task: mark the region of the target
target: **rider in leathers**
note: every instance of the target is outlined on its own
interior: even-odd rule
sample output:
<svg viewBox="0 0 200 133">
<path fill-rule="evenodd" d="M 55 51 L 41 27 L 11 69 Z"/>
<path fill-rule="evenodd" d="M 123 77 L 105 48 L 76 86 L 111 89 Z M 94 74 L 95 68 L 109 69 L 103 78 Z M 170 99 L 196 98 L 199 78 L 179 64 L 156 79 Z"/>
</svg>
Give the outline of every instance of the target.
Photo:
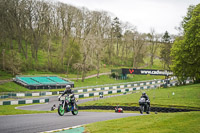
<svg viewBox="0 0 200 133">
<path fill-rule="evenodd" d="M 145 101 L 149 101 L 149 102 L 146 103 L 149 105 L 150 108 L 150 99 L 149 98 L 145 92 L 143 93 L 142 94 L 141 98 L 145 98 Z"/>
<path fill-rule="evenodd" d="M 74 102 L 75 104 L 75 98 L 73 90 L 72 90 L 70 85 L 66 85 L 66 89 L 65 90 L 58 98 L 60 98 L 60 97 L 65 95 L 65 94 L 69 95 L 69 96 L 71 99 L 71 105 L 74 106 L 75 111 L 76 109 Z"/>
</svg>

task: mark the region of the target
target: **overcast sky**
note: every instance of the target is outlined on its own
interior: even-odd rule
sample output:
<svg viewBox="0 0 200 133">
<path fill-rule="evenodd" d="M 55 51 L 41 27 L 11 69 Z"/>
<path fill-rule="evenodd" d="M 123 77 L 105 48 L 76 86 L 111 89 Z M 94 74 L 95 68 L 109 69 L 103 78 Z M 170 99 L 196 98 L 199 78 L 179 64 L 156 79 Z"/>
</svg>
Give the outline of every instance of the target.
<svg viewBox="0 0 200 133">
<path fill-rule="evenodd" d="M 121 21 L 130 23 L 137 27 L 138 32 L 146 33 L 150 32 L 150 29 L 153 28 L 155 29 L 156 33 L 163 33 L 167 31 L 171 34 L 176 34 L 179 32 L 174 28 L 179 26 L 183 16 L 185 16 L 187 12 L 187 8 L 191 5 L 197 5 L 200 1 L 198 0 L 58 0 L 62 2 L 73 5 L 77 7 L 85 7 L 91 10 L 105 11 L 110 12 L 119 18 Z"/>
</svg>

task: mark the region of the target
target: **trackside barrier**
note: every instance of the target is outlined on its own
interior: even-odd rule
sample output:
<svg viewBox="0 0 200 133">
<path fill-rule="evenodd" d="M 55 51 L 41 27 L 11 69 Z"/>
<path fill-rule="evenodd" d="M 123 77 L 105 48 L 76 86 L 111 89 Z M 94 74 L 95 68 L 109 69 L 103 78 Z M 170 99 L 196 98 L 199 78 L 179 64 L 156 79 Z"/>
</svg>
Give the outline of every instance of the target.
<svg viewBox="0 0 200 133">
<path fill-rule="evenodd" d="M 82 87 L 74 88 L 74 93 L 90 92 L 93 91 L 106 90 L 119 89 L 134 87 L 138 86 L 151 85 L 165 83 L 165 80 L 159 79 L 155 80 L 144 81 L 132 82 L 125 83 L 113 84 L 100 85 L 96 86 L 90 86 Z M 176 77 L 172 77 L 167 80 L 172 80 L 176 79 Z M 111 87 L 108 87 L 109 86 Z"/>
<path fill-rule="evenodd" d="M 162 79 L 158 80 L 143 81 L 133 82 L 124 83 L 114 84 L 110 84 L 94 86 L 80 87 L 72 89 L 74 90 L 74 93 L 82 93 L 87 92 L 98 91 L 103 90 L 101 91 L 108 90 L 117 89 L 121 89 L 129 87 L 129 88 L 132 87 L 147 85 L 151 85 L 155 84 L 164 83 L 164 80 L 160 80 Z M 7 93 L 4 95 L 0 96 L 0 99 L 10 98 L 14 97 L 18 97 L 33 96 L 33 97 L 36 96 L 44 96 L 57 95 L 63 92 L 56 91 L 54 92 L 36 92 L 32 93 L 28 92 L 24 93 Z M 177 77 L 173 77 L 169 78 L 169 80 L 172 80 L 176 78 Z M 86 88 L 90 87 L 89 88 L 89 89 Z M 109 86 L 111 87 L 108 87 Z"/>
<path fill-rule="evenodd" d="M 32 97 L 37 96 L 45 96 L 58 95 L 59 93 L 59 91 L 54 91 L 56 92 L 37 92 L 29 93 L 31 92 L 21 93 L 8 93 L 5 95 L 0 96 L 0 99 L 10 98 L 15 97 L 19 97 L 32 96 Z"/>
<path fill-rule="evenodd" d="M 83 94 L 76 94 L 75 97 L 78 98 L 82 98 L 96 96 L 101 95 L 112 94 L 126 92 L 135 91 L 135 90 L 152 89 L 157 88 L 162 86 L 164 82 L 164 80 L 159 80 L 155 81 L 141 82 L 131 84 L 116 86 L 100 88 L 85 89 L 79 90 L 75 90 L 75 93 L 85 93 Z M 57 92 L 47 92 L 29 93 L 8 93 L 8 95 L 4 97 L 7 98 L 12 96 L 16 97 L 33 96 L 43 96 L 57 95 L 63 92 L 55 91 Z M 176 82 L 168 84 L 167 85 L 168 87 L 177 85 L 176 84 Z M 192 81 L 186 81 L 186 84 L 192 83 Z M 91 91 L 101 91 L 99 92 L 89 92 Z M 175 78 L 173 77 L 168 80 L 172 80 Z M 146 85 L 147 86 L 142 86 L 142 85 Z M 126 88 L 126 87 L 130 87 L 131 88 Z M 158 83 L 160 84 L 157 84 Z"/>
<path fill-rule="evenodd" d="M 159 84 L 157 85 L 153 85 L 141 87 L 127 88 L 128 89 L 124 88 L 126 89 L 121 89 L 106 91 L 95 92 L 80 94 L 75 94 L 75 97 L 78 98 L 82 98 L 94 96 L 104 95 L 111 94 L 120 93 L 124 92 L 128 92 L 137 90 L 150 89 L 151 87 L 151 89 L 159 87 L 161 87 L 161 85 Z"/>
<path fill-rule="evenodd" d="M 127 82 L 127 85 L 121 85 L 108 87 L 94 88 L 85 89 L 75 88 L 77 90 L 74 90 L 74 93 L 81 93 L 94 91 L 107 90 L 118 89 L 122 89 L 126 87 L 137 86 L 141 86 L 147 84 L 151 84 L 162 83 L 165 81 L 163 80 L 159 80 L 157 81 L 138 82 L 131 82 L 129 85 Z M 57 95 L 63 92 L 61 91 L 62 92 L 56 91 L 54 92 L 36 92 L 32 93 L 28 92 L 24 93 L 8 93 L 5 95 L 0 96 L 0 99 L 2 99 L 14 97 L 18 97 L 33 96 L 33 97 L 36 96 L 44 96 Z M 115 84 L 114 84 L 112 85 L 117 85 Z M 81 88 L 83 88 L 82 86 Z"/>
<path fill-rule="evenodd" d="M 137 87 L 129 88 L 119 89 L 104 91 L 90 93 L 80 94 L 75 95 L 76 98 L 80 98 L 89 97 L 102 95 L 111 94 L 124 92 L 128 92 L 138 90 L 152 89 L 163 86 L 163 84 L 152 85 L 152 84 L 150 85 Z M 49 102 L 49 99 L 32 99 L 30 100 L 21 100 L 5 101 L 0 101 L 0 105 L 12 105 L 23 104 L 40 103 L 44 103 Z M 178 85 L 177 84 L 177 82 L 174 82 L 166 85 L 169 87 Z M 187 83 L 185 84 L 188 84 L 193 83 L 191 82 L 193 81 L 189 80 L 185 82 Z M 48 95 L 52 95 L 54 93 L 50 92 L 49 91 Z M 23 94 L 19 94 L 17 95 L 21 95 Z M 57 93 L 59 93 L 58 91 Z"/>
<path fill-rule="evenodd" d="M 30 99 L 28 100 L 21 100 L 7 101 L 0 101 L 0 105 L 12 105 L 25 104 L 39 103 L 45 103 L 49 102 L 49 99 Z"/>
<path fill-rule="evenodd" d="M 98 95 L 103 94 L 109 94 L 125 92 L 130 91 L 145 89 L 155 88 L 163 86 L 160 84 L 164 84 L 165 82 L 165 80 L 156 80 L 152 81 L 134 82 L 130 82 L 123 85 L 119 85 L 115 86 L 105 87 L 99 88 L 99 85 L 98 88 L 82 89 L 79 88 L 83 88 L 85 87 L 75 88 L 74 93 L 86 93 L 86 94 L 77 94 L 76 97 L 79 98 L 90 97 L 94 95 L 95 96 L 99 93 Z M 45 92 L 25 93 L 9 93 L 6 95 L 0 96 L 0 99 L 8 98 L 12 97 L 16 97 L 35 96 L 44 96 L 57 95 L 62 93 L 62 90 L 61 92 L 57 91 L 53 92 Z M 168 87 L 173 86 L 175 86 L 175 83 L 167 84 Z M 176 79 L 176 77 L 172 77 L 167 80 L 171 80 Z M 191 81 L 186 81 L 186 85 L 187 84 L 191 83 Z M 102 91 L 96 93 L 90 91 Z M 87 91 L 89 94 L 88 96 Z M 117 84 L 112 84 L 115 85 Z M 158 84 L 160 85 L 155 85 Z M 96 87 L 98 86 L 93 86 Z M 142 86 L 144 87 L 139 87 Z M 145 85 L 147 86 L 144 86 Z M 113 90 L 114 89 L 116 90 Z M 90 92 L 92 93 L 89 93 Z"/>
<path fill-rule="evenodd" d="M 90 86 L 84 87 L 74 88 L 74 93 L 90 92 L 92 91 L 107 90 L 117 89 L 121 89 L 129 87 L 141 86 L 146 85 L 151 85 L 159 83 L 164 83 L 164 80 L 157 80 L 155 81 L 149 81 L 131 82 L 127 83 L 113 84 L 101 85 L 103 86 L 99 85 L 101 86 Z M 89 89 L 85 89 L 87 88 L 89 87 Z M 111 87 L 108 87 L 109 86 Z"/>
<path fill-rule="evenodd" d="M 196 109 L 188 109 L 172 108 L 156 107 L 150 107 L 150 111 L 153 112 L 167 112 L 165 113 L 172 112 L 183 112 L 196 111 L 200 111 L 200 110 Z M 114 111 L 116 106 L 79 106 L 79 110 L 86 110 L 93 109 L 108 110 L 112 110 Z M 130 107 L 126 106 L 119 106 L 119 107 L 124 109 L 122 110 L 131 111 L 138 111 L 140 110 L 139 107 L 133 106 Z"/>
<path fill-rule="evenodd" d="M 142 86 L 129 88 L 119 89 L 107 91 L 105 90 L 106 91 L 95 92 L 91 92 L 90 94 L 90 92 L 82 94 L 75 94 L 75 97 L 78 98 L 82 98 L 94 96 L 103 95 L 112 94 L 125 92 L 129 92 L 138 90 L 153 89 L 160 87 L 164 86 L 163 85 L 163 83 L 159 84 L 152 85 L 152 84 L 146 86 Z M 166 85 L 169 87 L 176 86 L 177 84 L 177 82 L 174 82 Z M 189 80 L 185 83 L 187 84 L 194 83 L 190 80 Z"/>
</svg>

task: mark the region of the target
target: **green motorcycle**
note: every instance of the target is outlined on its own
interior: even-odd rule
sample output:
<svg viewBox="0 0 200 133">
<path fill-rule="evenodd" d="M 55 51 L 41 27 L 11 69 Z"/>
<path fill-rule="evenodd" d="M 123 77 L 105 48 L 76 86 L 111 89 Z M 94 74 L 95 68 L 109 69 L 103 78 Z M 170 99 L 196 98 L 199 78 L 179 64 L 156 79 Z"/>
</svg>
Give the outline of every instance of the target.
<svg viewBox="0 0 200 133">
<path fill-rule="evenodd" d="M 65 96 L 59 97 L 58 100 L 61 101 L 61 102 L 58 107 L 58 114 L 61 116 L 65 115 L 63 114 L 69 112 L 71 111 L 73 115 L 77 115 L 78 113 L 78 106 L 75 101 L 75 98 L 74 100 L 69 96 L 71 95 L 67 95 Z M 72 99 L 74 102 L 74 107 L 72 104 Z"/>
</svg>

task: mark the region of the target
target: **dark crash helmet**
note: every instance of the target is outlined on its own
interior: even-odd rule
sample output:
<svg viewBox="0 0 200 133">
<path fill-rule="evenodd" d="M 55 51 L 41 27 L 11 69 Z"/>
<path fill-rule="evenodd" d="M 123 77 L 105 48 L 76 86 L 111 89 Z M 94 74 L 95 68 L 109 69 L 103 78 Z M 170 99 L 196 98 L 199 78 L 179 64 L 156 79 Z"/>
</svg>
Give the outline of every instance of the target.
<svg viewBox="0 0 200 133">
<path fill-rule="evenodd" d="M 146 96 L 146 93 L 144 92 L 143 91 L 142 96 Z"/>
<path fill-rule="evenodd" d="M 71 88 L 71 86 L 70 85 L 66 85 L 66 90 L 70 90 Z"/>
</svg>

